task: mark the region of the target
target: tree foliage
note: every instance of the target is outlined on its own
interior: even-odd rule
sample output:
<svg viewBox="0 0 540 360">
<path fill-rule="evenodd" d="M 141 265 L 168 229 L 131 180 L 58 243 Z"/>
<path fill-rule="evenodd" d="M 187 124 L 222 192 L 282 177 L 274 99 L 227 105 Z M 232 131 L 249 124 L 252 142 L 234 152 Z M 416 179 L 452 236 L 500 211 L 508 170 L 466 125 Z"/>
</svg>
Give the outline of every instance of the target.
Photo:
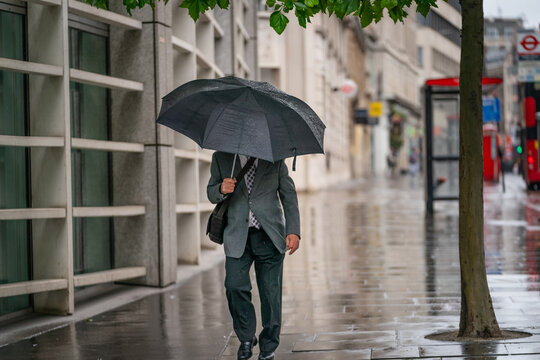
<svg viewBox="0 0 540 360">
<path fill-rule="evenodd" d="M 270 25 L 279 35 L 284 31 L 289 21 L 286 14 L 292 12 L 296 17 L 300 26 L 305 27 L 317 13 L 324 13 L 330 16 L 334 15 L 341 19 L 346 16 L 351 15 L 358 16 L 364 28 L 373 22 L 377 22 L 381 20 L 386 9 L 389 17 L 395 22 L 402 21 L 408 16 L 407 9 L 416 3 L 416 11 L 426 16 L 431 7 L 437 7 L 436 0 L 266 0 L 266 5 L 272 13 L 270 17 Z M 200 15 L 217 6 L 223 9 L 228 9 L 231 0 L 184 0 L 179 7 L 186 8 L 195 22 Z M 123 0 L 123 4 L 130 15 L 133 10 L 148 5 L 154 8 L 156 1 L 162 1 L 166 4 L 169 0 Z M 100 8 L 106 8 L 108 0 L 83 0 L 87 3 Z"/>
</svg>

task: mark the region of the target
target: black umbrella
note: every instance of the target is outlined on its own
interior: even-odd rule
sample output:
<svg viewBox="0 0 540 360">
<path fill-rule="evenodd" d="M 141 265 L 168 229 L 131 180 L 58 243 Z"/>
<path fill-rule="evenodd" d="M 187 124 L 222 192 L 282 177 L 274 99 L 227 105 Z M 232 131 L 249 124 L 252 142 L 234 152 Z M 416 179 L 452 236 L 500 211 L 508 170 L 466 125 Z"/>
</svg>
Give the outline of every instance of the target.
<svg viewBox="0 0 540 360">
<path fill-rule="evenodd" d="M 285 93 L 268 83 L 248 80 L 230 76 L 217 79 L 202 79 L 189 82 L 179 87 L 164 97 L 157 122 L 167 126 L 187 136 L 204 148 L 254 157 L 273 162 L 292 156 L 314 153 L 323 153 L 323 141 L 325 125 L 311 108 L 301 100 Z"/>
</svg>

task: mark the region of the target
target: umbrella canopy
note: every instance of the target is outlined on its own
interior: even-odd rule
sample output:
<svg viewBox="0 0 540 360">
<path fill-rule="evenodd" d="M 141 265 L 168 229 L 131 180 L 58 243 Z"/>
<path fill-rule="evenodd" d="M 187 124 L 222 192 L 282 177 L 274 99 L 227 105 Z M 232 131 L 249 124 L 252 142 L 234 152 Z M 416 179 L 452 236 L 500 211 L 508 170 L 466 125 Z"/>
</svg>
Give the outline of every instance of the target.
<svg viewBox="0 0 540 360">
<path fill-rule="evenodd" d="M 164 97 L 157 122 L 167 126 L 189 137 L 203 148 L 250 156 L 273 162 L 292 156 L 314 153 L 323 153 L 323 141 L 325 125 L 311 108 L 301 100 L 285 93 L 268 83 L 248 80 L 230 76 L 217 79 L 202 79 L 189 82 L 179 87 Z"/>
</svg>

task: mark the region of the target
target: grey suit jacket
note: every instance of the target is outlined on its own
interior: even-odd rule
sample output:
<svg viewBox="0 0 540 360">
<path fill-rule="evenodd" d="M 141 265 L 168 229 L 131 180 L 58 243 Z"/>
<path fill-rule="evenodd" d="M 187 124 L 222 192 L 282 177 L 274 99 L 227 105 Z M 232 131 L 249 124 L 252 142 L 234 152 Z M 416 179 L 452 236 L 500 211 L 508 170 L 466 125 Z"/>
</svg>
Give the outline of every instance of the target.
<svg viewBox="0 0 540 360">
<path fill-rule="evenodd" d="M 224 231 L 224 247 L 226 256 L 239 258 L 243 255 L 247 240 L 249 220 L 249 210 L 251 210 L 278 250 L 283 254 L 286 250 L 285 236 L 289 234 L 296 234 L 300 237 L 300 221 L 297 196 L 294 183 L 288 174 L 287 166 L 283 160 L 273 163 L 259 159 L 252 190 L 249 196 L 244 179 L 232 195 L 224 195 L 219 191 L 223 178 L 230 178 L 234 157 L 231 153 L 215 152 L 212 157 L 211 174 L 207 188 L 208 199 L 214 204 L 224 200 L 226 196 L 232 196 L 227 213 L 227 225 Z M 240 159 L 237 157 L 234 176 L 241 170 Z"/>
</svg>

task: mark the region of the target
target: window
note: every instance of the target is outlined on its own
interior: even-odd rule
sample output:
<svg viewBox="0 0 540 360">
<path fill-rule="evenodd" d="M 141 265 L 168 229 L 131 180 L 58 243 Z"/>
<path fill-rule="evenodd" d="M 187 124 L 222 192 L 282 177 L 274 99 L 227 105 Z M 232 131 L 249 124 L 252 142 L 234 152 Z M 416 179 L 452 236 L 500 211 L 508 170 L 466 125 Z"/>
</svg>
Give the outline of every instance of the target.
<svg viewBox="0 0 540 360">
<path fill-rule="evenodd" d="M 460 1 L 458 0 L 449 0 L 448 3 L 449 5 L 453 7 L 458 11 L 461 13 L 461 8 Z"/>
<path fill-rule="evenodd" d="M 489 27 L 486 27 L 486 36 L 490 38 L 495 38 L 499 37 L 499 30 L 495 27 L 491 26 L 487 26 Z"/>
<path fill-rule="evenodd" d="M 447 76 L 459 76 L 460 72 L 460 64 L 449 57 L 443 53 L 435 49 L 432 49 L 432 54 L 433 68 L 437 71 Z"/>
<path fill-rule="evenodd" d="M 270 83 L 278 88 L 280 87 L 280 71 L 279 69 L 271 68 L 262 68 L 260 69 L 261 77 L 261 81 L 265 81 L 269 83 Z"/>
<path fill-rule="evenodd" d="M 417 47 L 417 64 L 419 67 L 423 67 L 423 48 L 421 47 Z"/>
<path fill-rule="evenodd" d="M 30 280 L 30 220 L 17 220 L 15 221 L 0 221 L 0 284 Z M 27 148 L 17 147 L 6 147 L 0 146 L 0 208 L 4 209 L 29 207 L 29 152 Z M 28 135 L 26 99 L 27 87 L 27 76 L 23 74 L 0 70 L 0 127 L 0 134 L 4 135 L 23 136 Z M 25 8 L 13 5 L 5 5 L 0 2 L 0 57 L 21 60 L 26 60 L 25 21 Z M 30 307 L 30 297 L 25 295 L 10 297 L 0 299 L 0 315 Z"/>
<path fill-rule="evenodd" d="M 111 153 L 103 151 L 73 149 L 72 154 L 72 190 L 73 206 L 108 206 L 112 205 L 111 186 Z M 110 111 L 109 106 L 110 92 L 107 88 L 72 82 L 70 83 L 71 133 L 73 137 L 100 140 L 110 140 Z M 73 218 L 74 270 L 76 274 L 104 270 L 112 268 L 112 218 Z M 78 22 L 78 18 L 70 15 L 69 31 L 70 51 L 70 67 L 100 74 L 108 74 L 108 27 L 85 19 Z"/>
<path fill-rule="evenodd" d="M 420 14 L 417 15 L 417 23 L 421 26 L 428 26 L 442 35 L 457 45 L 461 47 L 461 36 L 460 29 L 456 27 L 444 18 L 438 14 L 434 11 L 430 11 L 425 18 Z"/>
<path fill-rule="evenodd" d="M 515 31 L 514 30 L 512 27 L 505 27 L 504 30 L 504 34 L 505 38 L 509 39 L 513 39 Z"/>
</svg>

